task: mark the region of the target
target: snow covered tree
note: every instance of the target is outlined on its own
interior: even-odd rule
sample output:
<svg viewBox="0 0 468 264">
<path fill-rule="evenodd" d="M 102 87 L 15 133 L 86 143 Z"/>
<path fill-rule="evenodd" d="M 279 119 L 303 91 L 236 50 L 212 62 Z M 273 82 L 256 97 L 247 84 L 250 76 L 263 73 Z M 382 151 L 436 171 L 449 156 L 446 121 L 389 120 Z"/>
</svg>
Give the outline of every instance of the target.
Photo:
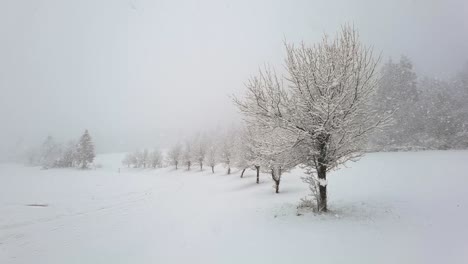
<svg viewBox="0 0 468 264">
<path fill-rule="evenodd" d="M 327 172 L 350 160 L 355 160 L 362 155 L 369 134 L 378 128 L 383 127 L 391 118 L 386 115 L 380 115 L 370 107 L 377 81 L 376 74 L 377 61 L 373 55 L 372 48 L 364 46 L 359 40 L 358 32 L 352 27 L 344 26 L 338 36 L 331 41 L 326 35 L 321 42 L 310 47 L 303 44 L 298 47 L 286 44 L 287 55 L 286 62 L 287 73 L 284 79 L 268 68 L 252 78 L 247 84 L 247 91 L 243 99 L 233 99 L 249 124 L 267 130 L 281 129 L 282 140 L 275 143 L 297 151 L 297 161 L 303 164 L 308 174 L 303 180 L 308 183 L 316 202 L 318 211 L 327 211 Z M 285 79 L 287 86 L 282 85 Z M 274 151 L 280 154 L 284 151 Z"/>
<path fill-rule="evenodd" d="M 95 157 L 95 153 L 94 146 L 92 139 L 87 129 L 84 133 L 81 137 L 77 146 L 77 150 L 76 151 L 78 163 L 81 165 L 81 168 L 87 168 L 88 164 L 93 162 Z"/>
<path fill-rule="evenodd" d="M 231 130 L 226 133 L 222 138 L 219 151 L 220 158 L 221 164 L 222 162 L 226 168 L 227 166 L 227 174 L 229 175 L 231 172 L 231 167 L 233 160 L 234 149 L 234 145 L 235 131 L 231 129 Z"/>
<path fill-rule="evenodd" d="M 187 140 L 182 151 L 182 158 L 183 162 L 187 165 L 187 170 L 190 170 L 193 162 L 193 149 L 192 142 L 188 140 Z"/>
<path fill-rule="evenodd" d="M 283 173 L 288 171 L 301 163 L 300 151 L 291 147 L 294 142 L 295 136 L 288 131 L 278 127 L 273 129 L 263 129 L 257 128 L 255 134 L 253 134 L 251 139 L 255 144 L 256 164 L 266 173 L 270 173 L 274 184 L 275 193 L 279 193 L 279 189 Z"/>
<path fill-rule="evenodd" d="M 40 156 L 40 162 L 41 166 L 45 169 L 48 169 L 53 167 L 56 166 L 56 162 L 57 162 L 61 155 L 61 149 L 59 144 L 55 142 L 54 138 L 52 136 L 48 136 L 44 142 L 41 147 Z"/>
<path fill-rule="evenodd" d="M 162 166 L 163 156 L 160 150 L 156 149 L 154 149 L 149 156 L 151 167 L 154 168 L 160 167 Z"/>
<path fill-rule="evenodd" d="M 211 167 L 211 172 L 214 173 L 214 168 L 218 163 L 219 162 L 219 158 L 218 149 L 219 149 L 217 137 L 215 135 L 211 135 L 207 137 L 206 150 L 206 164 Z"/>
<path fill-rule="evenodd" d="M 150 157 L 147 149 L 145 148 L 142 153 L 141 158 L 141 163 L 144 169 L 145 168 L 146 168 L 149 163 L 150 165 Z"/>
<path fill-rule="evenodd" d="M 423 145 L 430 149 L 449 149 L 465 146 L 464 138 L 466 141 L 466 129 L 463 122 L 465 113 L 463 112 L 464 104 L 460 99 L 454 96 L 456 93 L 455 88 L 452 83 L 446 81 L 429 78 L 424 78 L 421 82 L 421 99 L 420 106 L 423 112 L 418 118 L 423 120 L 421 128 L 425 135 L 420 137 L 424 140 Z"/>
<path fill-rule="evenodd" d="M 466 62 L 461 70 L 456 76 L 452 82 L 455 89 L 455 91 L 452 96 L 461 104 L 459 111 L 461 114 L 459 121 L 462 127 L 461 130 L 457 136 L 458 138 L 458 143 L 456 147 L 465 149 L 468 148 L 468 62 Z"/>
<path fill-rule="evenodd" d="M 63 151 L 62 155 L 59 160 L 57 164 L 58 167 L 72 167 L 76 165 L 78 157 L 77 156 L 77 146 L 76 142 L 72 141 L 69 141 L 67 145 Z"/>
<path fill-rule="evenodd" d="M 135 160 L 136 158 L 135 168 L 139 168 L 143 167 L 144 159 L 143 152 L 141 150 L 137 150 L 134 152 Z"/>
<path fill-rule="evenodd" d="M 394 122 L 384 131 L 375 134 L 372 138 L 372 144 L 379 149 L 391 149 L 418 145 L 417 141 L 420 136 L 419 132 L 421 131 L 419 127 L 421 113 L 417 103 L 419 98 L 417 86 L 417 76 L 413 69 L 412 63 L 406 56 L 402 56 L 399 62 L 395 63 L 390 60 L 384 65 L 381 71 L 381 76 L 376 91 L 373 104 L 378 112 L 383 113 L 393 113 Z"/>
<path fill-rule="evenodd" d="M 249 164 L 255 168 L 256 172 L 256 183 L 259 184 L 260 171 L 261 167 L 262 157 L 262 152 L 261 145 L 256 138 L 263 136 L 259 129 L 254 126 L 247 126 L 244 133 L 243 142 L 246 146 L 244 150 L 244 158 Z"/>
<path fill-rule="evenodd" d="M 247 169 L 252 168 L 257 170 L 257 185 L 259 182 L 259 175 L 260 169 L 259 158 L 258 158 L 260 154 L 255 151 L 256 150 L 252 128 L 244 127 L 239 133 L 236 138 L 238 140 L 235 144 L 235 166 L 242 170 L 240 177 L 243 178 L 244 173 Z"/>
<path fill-rule="evenodd" d="M 193 142 L 193 159 L 200 167 L 201 172 L 203 169 L 203 164 L 206 158 L 207 153 L 208 149 L 208 144 L 206 135 L 197 135 Z"/>
<path fill-rule="evenodd" d="M 207 152 L 206 163 L 211 167 L 212 173 L 216 172 L 214 170 L 215 167 L 218 163 L 218 149 L 216 145 L 211 142 L 212 143 L 207 146 Z"/>
<path fill-rule="evenodd" d="M 182 148 L 181 144 L 177 143 L 169 150 L 168 154 L 167 158 L 168 157 L 169 162 L 175 166 L 176 170 L 178 169 L 178 166 L 182 158 Z"/>
</svg>

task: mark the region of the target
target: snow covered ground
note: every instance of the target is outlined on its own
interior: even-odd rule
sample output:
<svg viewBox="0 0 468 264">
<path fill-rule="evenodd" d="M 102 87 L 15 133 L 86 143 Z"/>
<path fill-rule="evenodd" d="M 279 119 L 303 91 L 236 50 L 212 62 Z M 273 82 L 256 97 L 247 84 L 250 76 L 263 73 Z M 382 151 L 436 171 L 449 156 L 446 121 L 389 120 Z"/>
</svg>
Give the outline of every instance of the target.
<svg viewBox="0 0 468 264">
<path fill-rule="evenodd" d="M 103 167 L 95 170 L 57 169 L 48 170 L 12 164 L 0 164 L 0 263 L 32 263 L 36 264 L 75 263 L 326 263 L 468 263 L 468 150 L 412 153 L 385 153 L 371 154 L 349 167 L 333 173 L 329 180 L 330 214 L 318 215 L 311 213 L 298 216 L 296 207 L 300 199 L 307 194 L 307 186 L 300 181 L 301 170 L 296 170 L 284 176 L 279 194 L 274 194 L 270 177 L 262 174 L 260 185 L 255 184 L 254 171 L 249 171 L 244 179 L 239 179 L 239 171 L 227 176 L 220 166 L 214 175 L 207 169 L 203 172 L 169 168 L 153 170 L 119 168 L 123 154 L 100 155 L 97 162 Z"/>
</svg>

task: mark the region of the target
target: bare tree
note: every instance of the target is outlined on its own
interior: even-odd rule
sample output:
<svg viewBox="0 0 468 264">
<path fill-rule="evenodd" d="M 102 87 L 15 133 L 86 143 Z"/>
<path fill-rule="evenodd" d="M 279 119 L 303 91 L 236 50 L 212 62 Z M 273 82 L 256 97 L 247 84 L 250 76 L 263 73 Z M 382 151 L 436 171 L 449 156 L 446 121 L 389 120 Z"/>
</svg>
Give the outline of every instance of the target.
<svg viewBox="0 0 468 264">
<path fill-rule="evenodd" d="M 361 44 L 357 31 L 349 26 L 344 26 L 338 36 L 331 40 L 325 35 L 321 42 L 310 47 L 303 43 L 299 46 L 287 45 L 286 74 L 284 78 L 268 68 L 252 78 L 247 84 L 247 93 L 243 99 L 234 98 L 235 102 L 249 124 L 271 130 L 280 128 L 285 136 L 285 142 L 276 142 L 292 149 L 298 153 L 297 160 L 305 166 L 307 175 L 304 179 L 309 185 L 319 211 L 327 211 L 327 172 L 350 160 L 355 160 L 362 155 L 368 135 L 376 129 L 384 126 L 391 118 L 387 115 L 380 115 L 369 106 L 376 86 L 376 70 L 378 59 L 374 58 L 372 49 Z M 283 86 L 284 80 L 289 85 Z"/>
</svg>

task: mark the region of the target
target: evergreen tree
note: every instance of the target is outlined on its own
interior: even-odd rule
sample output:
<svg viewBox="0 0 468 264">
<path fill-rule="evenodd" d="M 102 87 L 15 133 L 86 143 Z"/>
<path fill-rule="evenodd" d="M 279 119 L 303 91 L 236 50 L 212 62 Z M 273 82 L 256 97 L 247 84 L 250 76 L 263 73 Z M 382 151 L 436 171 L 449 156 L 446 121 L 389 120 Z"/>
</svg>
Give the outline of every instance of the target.
<svg viewBox="0 0 468 264">
<path fill-rule="evenodd" d="M 92 139 L 88 131 L 89 130 L 85 130 L 84 134 L 82 135 L 78 144 L 77 153 L 78 161 L 82 168 L 87 168 L 88 163 L 92 163 L 95 157 L 94 145 L 92 141 Z"/>
<path fill-rule="evenodd" d="M 417 76 L 413 69 L 412 63 L 407 57 L 402 56 L 399 62 L 395 63 L 391 60 L 382 67 L 381 77 L 375 97 L 375 102 L 376 108 L 379 113 L 389 113 L 394 112 L 393 115 L 394 120 L 393 124 L 384 131 L 376 133 L 372 140 L 373 145 L 379 148 L 390 149 L 398 148 L 404 146 L 412 146 L 417 145 L 420 124 L 416 121 L 420 118 L 416 117 L 421 114 L 417 104 L 419 97 L 417 86 Z"/>
<path fill-rule="evenodd" d="M 430 149 L 443 149 L 462 148 L 466 146 L 466 129 L 463 121 L 465 113 L 463 110 L 464 104 L 462 100 L 455 96 L 456 92 L 455 88 L 449 82 L 432 78 L 424 78 L 421 82 L 421 93 L 420 108 L 423 110 L 421 115 L 419 115 L 419 119 L 424 120 L 421 130 L 425 133 L 421 137 L 423 147 Z"/>
</svg>

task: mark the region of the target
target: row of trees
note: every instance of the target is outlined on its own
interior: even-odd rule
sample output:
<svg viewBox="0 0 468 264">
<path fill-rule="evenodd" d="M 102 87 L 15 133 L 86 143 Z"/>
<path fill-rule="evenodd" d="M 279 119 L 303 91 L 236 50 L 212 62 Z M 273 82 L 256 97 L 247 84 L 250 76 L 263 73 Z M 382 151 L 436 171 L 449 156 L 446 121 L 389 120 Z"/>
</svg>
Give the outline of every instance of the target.
<svg viewBox="0 0 468 264">
<path fill-rule="evenodd" d="M 163 165 L 163 155 L 161 151 L 157 149 L 155 149 L 151 152 L 150 152 L 146 149 L 145 148 L 142 152 L 138 150 L 132 153 L 127 154 L 122 162 L 125 166 L 129 167 L 138 168 L 161 168 Z"/>
<path fill-rule="evenodd" d="M 69 141 L 66 145 L 56 142 L 52 136 L 48 136 L 40 147 L 34 150 L 31 150 L 28 155 L 28 163 L 31 165 L 41 165 L 44 169 L 62 167 L 60 168 L 69 167 L 74 167 L 87 168 L 89 164 L 93 163 L 95 156 L 94 144 L 88 130 L 85 131 L 78 141 Z"/>
<path fill-rule="evenodd" d="M 221 162 L 227 169 L 227 173 L 231 174 L 231 167 L 234 161 L 234 146 L 236 139 L 236 130 L 226 131 L 225 135 L 220 135 L 213 133 L 209 134 L 205 133 L 200 133 L 187 140 L 182 143 L 179 142 L 170 148 L 167 154 L 167 159 L 170 164 L 174 165 L 177 170 L 181 166 L 186 166 L 188 171 L 194 166 L 198 166 L 202 171 L 205 166 L 209 166 L 212 172 L 215 173 L 215 166 Z"/>
<path fill-rule="evenodd" d="M 221 133 L 200 133 L 184 141 L 174 145 L 169 149 L 165 158 L 167 163 L 178 169 L 182 167 L 189 171 L 195 166 L 201 170 L 208 166 L 213 174 L 215 171 L 215 167 L 220 164 L 225 168 L 228 175 L 232 173 L 232 168 L 236 168 L 240 170 L 240 177 L 243 178 L 244 174 L 247 169 L 254 169 L 257 173 L 256 183 L 259 183 L 259 179 L 261 163 L 254 151 L 254 143 L 251 139 L 250 131 L 245 127 L 228 129 Z M 275 186 L 276 192 L 279 192 L 279 180 L 277 180 Z M 265 171 L 270 173 L 266 166 Z"/>
<path fill-rule="evenodd" d="M 393 117 L 395 122 L 385 130 L 375 134 L 370 145 L 375 149 L 393 150 L 404 149 L 459 149 L 468 147 L 468 63 L 458 74 L 447 80 L 428 77 L 424 77 L 419 80 L 413 69 L 413 65 L 409 58 L 402 56 L 398 62 L 389 61 L 382 67 L 380 80 L 374 105 L 379 111 L 386 112 L 394 111 Z"/>
</svg>

